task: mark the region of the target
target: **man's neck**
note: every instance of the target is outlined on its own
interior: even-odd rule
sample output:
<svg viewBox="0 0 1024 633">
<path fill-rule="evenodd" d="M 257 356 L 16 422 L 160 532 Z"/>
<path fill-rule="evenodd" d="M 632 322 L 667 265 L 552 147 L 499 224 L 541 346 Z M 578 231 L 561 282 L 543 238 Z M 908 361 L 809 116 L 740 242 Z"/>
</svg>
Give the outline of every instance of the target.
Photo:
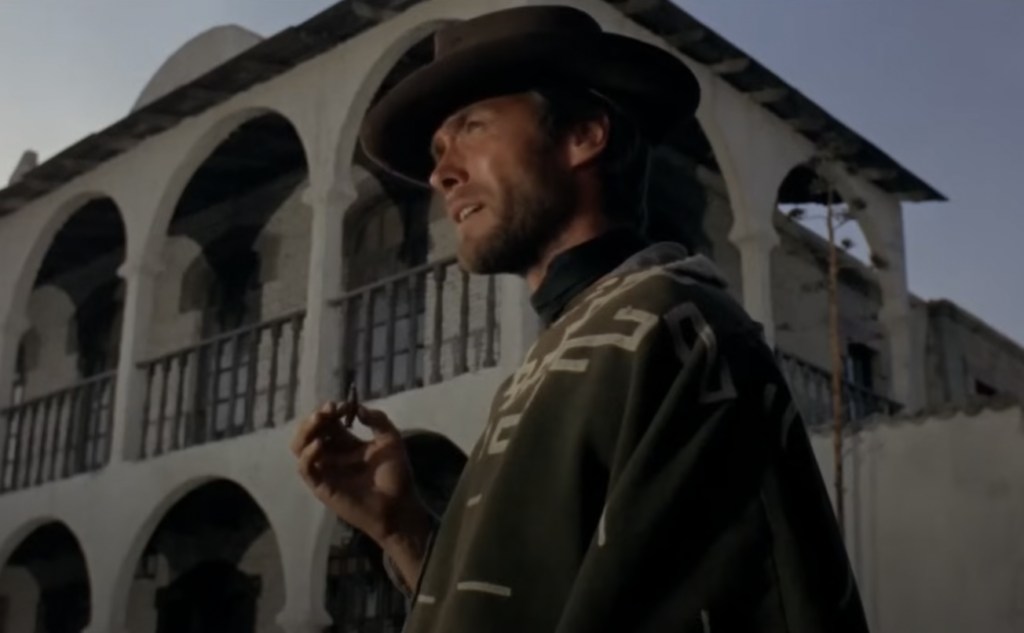
<svg viewBox="0 0 1024 633">
<path fill-rule="evenodd" d="M 525 276 L 530 291 L 534 292 L 539 288 L 545 277 L 552 260 L 560 254 L 568 250 L 597 238 L 615 228 L 613 224 L 602 215 L 595 214 L 578 216 L 571 222 L 555 241 L 546 249 L 538 264 L 529 270 Z"/>
<path fill-rule="evenodd" d="M 592 239 L 562 251 L 552 259 L 540 285 L 531 295 L 531 305 L 546 326 L 553 324 L 576 297 L 603 277 L 611 273 L 626 260 L 644 248 L 648 243 L 636 229 L 623 228 L 608 231 Z"/>
</svg>

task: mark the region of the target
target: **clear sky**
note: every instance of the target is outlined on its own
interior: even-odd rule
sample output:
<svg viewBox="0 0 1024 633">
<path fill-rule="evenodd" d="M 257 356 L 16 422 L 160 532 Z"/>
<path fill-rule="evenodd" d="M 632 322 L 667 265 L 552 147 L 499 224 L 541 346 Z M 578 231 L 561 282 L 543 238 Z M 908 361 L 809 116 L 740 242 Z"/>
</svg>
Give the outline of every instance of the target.
<svg viewBox="0 0 1024 633">
<path fill-rule="evenodd" d="M 677 0 L 681 5 L 949 197 L 950 203 L 905 205 L 911 288 L 922 298 L 951 298 L 1010 336 L 1024 343 L 1024 207 L 1014 189 L 1024 178 L 1024 3 L 1008 0 L 893 0 L 871 3 L 848 0 Z M 219 24 L 236 23 L 266 35 L 303 20 L 334 2 L 325 0 L 0 0 L 0 182 L 5 182 L 24 149 L 33 148 L 44 158 L 125 115 L 148 79 L 168 55 L 198 32 Z"/>
</svg>

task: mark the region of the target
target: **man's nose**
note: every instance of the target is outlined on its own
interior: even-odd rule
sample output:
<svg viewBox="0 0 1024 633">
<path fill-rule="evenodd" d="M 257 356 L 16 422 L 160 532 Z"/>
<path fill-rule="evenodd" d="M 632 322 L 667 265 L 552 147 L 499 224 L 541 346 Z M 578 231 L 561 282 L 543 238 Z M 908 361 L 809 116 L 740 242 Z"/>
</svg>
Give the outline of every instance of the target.
<svg viewBox="0 0 1024 633">
<path fill-rule="evenodd" d="M 460 185 L 465 183 L 467 179 L 467 173 L 458 160 L 453 156 L 453 152 L 447 151 L 439 155 L 429 179 L 431 187 L 437 192 L 445 195 Z"/>
</svg>

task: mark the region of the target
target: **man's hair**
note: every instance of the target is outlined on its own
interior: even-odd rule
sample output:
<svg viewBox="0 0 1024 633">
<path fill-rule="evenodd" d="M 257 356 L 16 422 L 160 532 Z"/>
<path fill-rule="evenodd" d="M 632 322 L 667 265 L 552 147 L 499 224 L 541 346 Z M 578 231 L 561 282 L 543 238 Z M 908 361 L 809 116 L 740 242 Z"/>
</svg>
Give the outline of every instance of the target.
<svg viewBox="0 0 1024 633">
<path fill-rule="evenodd" d="M 606 146 L 598 158 L 603 199 L 603 211 L 613 222 L 642 229 L 645 222 L 644 197 L 646 186 L 649 147 L 638 131 L 636 123 L 610 100 L 589 89 L 570 86 L 566 87 L 546 87 L 532 91 L 540 108 L 540 119 L 543 132 L 551 142 L 561 141 L 568 133 L 579 126 L 606 115 L 609 123 L 609 136 Z"/>
</svg>

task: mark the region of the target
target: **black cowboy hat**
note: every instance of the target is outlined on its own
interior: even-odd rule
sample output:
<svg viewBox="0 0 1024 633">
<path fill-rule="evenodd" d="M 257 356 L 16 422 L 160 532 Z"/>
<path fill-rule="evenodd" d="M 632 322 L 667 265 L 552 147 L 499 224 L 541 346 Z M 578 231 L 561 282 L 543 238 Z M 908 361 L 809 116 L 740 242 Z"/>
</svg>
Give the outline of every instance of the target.
<svg viewBox="0 0 1024 633">
<path fill-rule="evenodd" d="M 474 102 L 493 97 L 527 91 L 549 85 L 573 84 L 595 91 L 632 117 L 642 134 L 650 144 L 658 144 L 676 125 L 692 118 L 699 102 L 700 88 L 696 78 L 683 62 L 664 50 L 629 37 L 603 32 L 599 24 L 586 12 L 566 6 L 528 6 L 497 11 L 438 30 L 434 37 L 435 57 L 432 62 L 414 72 L 383 96 L 364 117 L 360 138 L 364 153 L 382 168 L 410 182 L 425 186 L 433 167 L 430 146 L 432 136 L 445 119 Z"/>
</svg>

